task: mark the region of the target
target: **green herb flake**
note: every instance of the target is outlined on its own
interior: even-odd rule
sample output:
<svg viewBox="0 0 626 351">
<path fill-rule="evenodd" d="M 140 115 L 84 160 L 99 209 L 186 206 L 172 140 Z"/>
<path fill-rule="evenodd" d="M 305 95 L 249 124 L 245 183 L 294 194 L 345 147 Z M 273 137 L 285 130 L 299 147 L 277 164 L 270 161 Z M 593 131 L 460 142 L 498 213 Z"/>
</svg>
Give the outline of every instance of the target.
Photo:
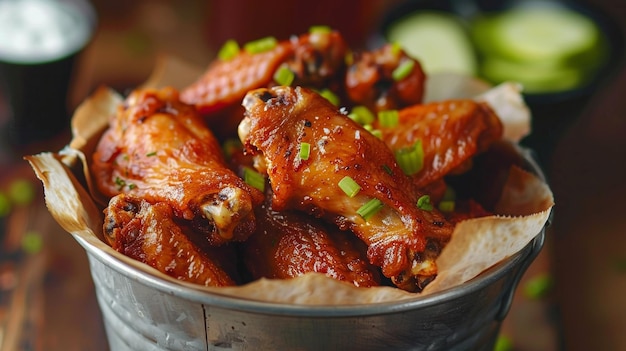
<svg viewBox="0 0 626 351">
<path fill-rule="evenodd" d="M 451 200 L 442 200 L 438 205 L 438 209 L 443 212 L 450 213 L 454 211 L 455 207 L 455 201 Z"/>
<path fill-rule="evenodd" d="M 392 73 L 392 77 L 395 81 L 399 81 L 409 76 L 413 70 L 415 63 L 415 61 L 411 60 L 404 60 L 399 66 L 394 69 Z"/>
<path fill-rule="evenodd" d="M 152 157 L 157 155 L 157 151 L 153 151 L 146 154 L 147 157 Z"/>
<path fill-rule="evenodd" d="M 374 215 L 382 209 L 384 205 L 383 204 L 379 199 L 373 198 L 366 203 L 362 206 L 356 211 L 363 219 L 367 221 L 368 220 Z"/>
<path fill-rule="evenodd" d="M 318 33 L 327 34 L 332 32 L 332 28 L 328 26 L 324 25 L 314 25 L 310 27 L 309 28 L 309 33 L 314 34 L 314 33 Z"/>
<path fill-rule="evenodd" d="M 230 39 L 225 42 L 219 50 L 217 55 L 220 60 L 227 61 L 232 59 L 240 52 L 240 48 L 237 42 L 233 39 Z"/>
<path fill-rule="evenodd" d="M 334 105 L 339 107 L 340 101 L 339 97 L 334 93 L 334 92 L 329 89 L 324 89 L 318 92 L 322 97 L 323 97 Z"/>
<path fill-rule="evenodd" d="M 423 195 L 418 199 L 417 203 L 417 207 L 422 210 L 428 211 L 432 211 L 433 210 L 433 206 L 431 202 L 430 197 L 429 195 Z"/>
<path fill-rule="evenodd" d="M 125 187 L 126 183 L 123 179 L 119 177 L 115 177 L 114 181 L 118 188 L 118 190 L 122 190 Z"/>
<path fill-rule="evenodd" d="M 508 337 L 504 335 L 500 334 L 497 338 L 494 347 L 494 351 L 512 351 L 514 346 L 512 340 Z"/>
<path fill-rule="evenodd" d="M 8 195 L 7 196 L 4 192 L 0 192 L 0 218 L 5 217 L 9 215 L 12 209 L 12 204 L 10 199 Z"/>
<path fill-rule="evenodd" d="M 277 38 L 270 36 L 262 38 L 244 44 L 244 50 L 251 54 L 255 54 L 265 52 L 274 49 L 278 44 Z"/>
<path fill-rule="evenodd" d="M 295 78 L 295 76 L 294 72 L 289 69 L 286 65 L 281 65 L 276 71 L 273 76 L 274 81 L 279 85 L 286 86 L 290 86 L 293 82 Z"/>
<path fill-rule="evenodd" d="M 354 180 L 350 177 L 349 176 L 345 176 L 338 182 L 338 186 L 342 189 L 345 194 L 351 198 L 357 195 L 360 190 L 361 190 L 361 186 Z"/>
<path fill-rule="evenodd" d="M 311 145 L 309 143 L 303 142 L 300 145 L 300 150 L 299 155 L 302 160 L 308 160 L 310 156 L 310 149 Z"/>
</svg>

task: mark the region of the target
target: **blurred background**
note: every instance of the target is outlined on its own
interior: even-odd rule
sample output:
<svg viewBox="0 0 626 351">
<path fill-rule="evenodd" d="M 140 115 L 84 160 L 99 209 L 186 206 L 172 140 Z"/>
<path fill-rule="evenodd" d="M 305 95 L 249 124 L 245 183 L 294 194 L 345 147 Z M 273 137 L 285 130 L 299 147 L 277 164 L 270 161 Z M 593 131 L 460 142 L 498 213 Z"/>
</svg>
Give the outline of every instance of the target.
<svg viewBox="0 0 626 351">
<path fill-rule="evenodd" d="M 40 186 L 22 155 L 61 149 L 70 139 L 68 116 L 97 87 L 105 84 L 124 94 L 148 78 L 160 54 L 173 55 L 201 68 L 207 65 L 225 40 L 234 39 L 241 43 L 271 35 L 280 39 L 307 31 L 311 25 L 326 24 L 341 31 L 353 48 L 369 48 L 389 39 L 417 49 L 414 54 L 423 61 L 428 73 L 452 70 L 489 80 L 526 79 L 526 99 L 534 115 L 533 134 L 522 142 L 534 149 L 555 194 L 556 205 L 545 248 L 525 276 L 503 328 L 499 347 L 503 350 L 626 350 L 626 298 L 626 202 L 626 99 L 626 67 L 623 53 L 626 28 L 626 2 L 619 0 L 561 1 L 570 15 L 541 18 L 534 16 L 501 17 L 521 1 L 328 1 L 302 2 L 273 0 L 255 1 L 91 0 L 96 21 L 83 49 L 71 58 L 67 90 L 61 87 L 63 104 L 57 124 L 59 128 L 32 138 L 16 140 L 9 130 L 12 117 L 6 83 L 13 78 L 22 81 L 29 76 L 13 74 L 25 68 L 1 47 L 11 33 L 0 25 L 0 58 L 5 90 L 0 90 L 0 129 L 3 133 L 0 145 L 0 235 L 0 350 L 108 350 L 84 250 L 51 219 L 42 201 Z M 568 30 L 556 30 L 553 40 L 564 45 L 545 45 L 538 54 L 527 47 L 555 28 L 551 23 Z M 19 97 L 27 105 L 49 106 L 32 94 Z M 4 4 L 11 1 L 0 0 L 0 20 L 9 13 Z M 46 79 L 38 71 L 38 90 Z M 538 34 L 527 31 L 529 26 L 539 30 Z M 513 37 L 496 37 L 506 32 Z"/>
</svg>

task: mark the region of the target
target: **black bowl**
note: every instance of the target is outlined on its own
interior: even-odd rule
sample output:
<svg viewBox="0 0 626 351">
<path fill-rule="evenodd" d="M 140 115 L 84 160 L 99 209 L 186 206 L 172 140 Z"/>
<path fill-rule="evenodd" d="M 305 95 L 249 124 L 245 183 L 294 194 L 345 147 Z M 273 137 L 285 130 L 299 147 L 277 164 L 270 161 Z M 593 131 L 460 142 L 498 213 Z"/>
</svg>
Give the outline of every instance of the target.
<svg viewBox="0 0 626 351">
<path fill-rule="evenodd" d="M 561 136 L 577 119 L 588 103 L 590 99 L 599 88 L 613 78 L 613 74 L 624 61 L 625 40 L 619 20 L 613 17 L 603 9 L 595 5 L 591 1 L 555 0 L 555 2 L 579 13 L 594 21 L 601 32 L 607 52 L 605 60 L 598 66 L 594 75 L 583 84 L 568 90 L 540 93 L 524 93 L 523 95 L 533 114 L 532 133 L 523 140 L 522 144 L 536 151 L 539 162 L 543 167 L 549 163 L 554 148 Z M 462 23 L 468 24 L 477 16 L 501 12 L 523 3 L 525 0 L 408 0 L 390 9 L 382 18 L 376 40 L 372 41 L 375 46 L 387 37 L 387 31 L 397 21 L 408 15 L 427 10 L 444 12 L 452 14 L 459 18 Z"/>
</svg>

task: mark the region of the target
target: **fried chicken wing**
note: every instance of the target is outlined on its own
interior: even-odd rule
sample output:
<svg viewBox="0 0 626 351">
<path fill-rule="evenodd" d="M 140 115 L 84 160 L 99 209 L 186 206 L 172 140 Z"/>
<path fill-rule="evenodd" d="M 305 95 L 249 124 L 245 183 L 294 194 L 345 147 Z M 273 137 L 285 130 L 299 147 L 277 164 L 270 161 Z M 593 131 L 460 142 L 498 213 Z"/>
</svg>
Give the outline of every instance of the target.
<svg viewBox="0 0 626 351">
<path fill-rule="evenodd" d="M 292 84 L 318 88 L 329 88 L 340 85 L 342 75 L 345 70 L 345 58 L 348 48 L 342 36 L 336 31 L 316 31 L 281 41 L 263 52 L 251 52 L 247 50 L 240 50 L 234 57 L 227 59 L 217 59 L 211 63 L 202 76 L 195 82 L 181 91 L 181 101 L 195 105 L 200 112 L 206 116 L 207 122 L 219 137 L 225 138 L 236 134 L 236 129 L 243 116 L 241 101 L 249 90 L 276 85 L 274 75 L 279 69 L 286 68 L 294 74 Z"/>
<path fill-rule="evenodd" d="M 377 122 L 373 123 L 381 132 L 382 138 L 391 150 L 395 152 L 403 149 L 412 148 L 419 142 L 423 152 L 423 166 L 419 171 L 411 176 L 418 187 L 423 187 L 454 171 L 461 171 L 476 154 L 487 149 L 490 144 L 497 140 L 501 139 L 503 129 L 501 121 L 486 103 L 467 100 L 452 100 L 415 105 L 399 110 L 398 123 L 392 127 L 384 127 Z"/>
<path fill-rule="evenodd" d="M 224 247 L 212 248 L 202 240 L 197 240 L 201 245 L 195 244 L 191 239 L 198 235 L 182 221 L 177 221 L 170 206 L 163 202 L 152 203 L 130 194 L 121 194 L 112 198 L 105 212 L 104 233 L 112 248 L 127 256 L 149 265 L 164 273 L 177 279 L 208 286 L 228 286 L 235 285 L 235 281 L 220 262 L 232 263 L 234 256 L 229 260 L 224 257 L 228 250 Z"/>
<path fill-rule="evenodd" d="M 416 104 L 421 103 L 424 93 L 424 88 L 426 76 L 419 62 L 409 56 L 397 45 L 387 44 L 376 50 L 355 53 L 353 62 L 348 68 L 345 78 L 346 93 L 353 104 L 365 106 L 375 112 L 393 109 L 397 109 Z"/>
<path fill-rule="evenodd" d="M 259 207 L 256 211 L 257 223 L 257 230 L 247 241 L 242 244 L 244 253 L 243 258 L 246 267 L 254 280 L 262 277 L 283 279 L 295 277 L 311 272 L 321 273 L 334 279 L 348 282 L 360 287 L 376 286 L 380 284 L 380 278 L 378 270 L 368 262 L 365 245 L 349 232 L 341 231 L 332 225 L 328 225 L 310 216 L 292 211 L 273 211 L 269 203 Z"/>
<path fill-rule="evenodd" d="M 402 173 L 392 153 L 384 143 L 343 114 L 337 111 L 336 107 L 315 92 L 304 88 L 276 87 L 252 91 L 246 95 L 243 103 L 247 113 L 239 128 L 239 136 L 247 151 L 257 155 L 261 158 L 272 188 L 272 207 L 278 211 L 294 208 L 334 222 L 343 230 L 351 229 L 368 247 L 368 259 L 398 286 L 409 291 L 418 291 L 437 274 L 434 258 L 452 234 L 453 226 L 435 209 L 429 211 L 418 208 L 417 201 L 422 195 L 413 185 L 412 180 Z M 360 189 L 354 196 L 347 195 L 338 184 L 344 177 L 349 177 L 357 183 Z M 371 200 L 380 204 L 380 210 L 371 216 L 362 212 L 363 206 L 372 204 Z M 306 144 L 310 146 L 310 152 L 303 157 L 300 149 Z"/>
<path fill-rule="evenodd" d="M 194 108 L 179 101 L 177 91 L 171 88 L 159 90 L 137 90 L 132 92 L 110 121 L 110 126 L 101 138 L 93 157 L 93 172 L 98 188 L 104 195 L 111 197 L 121 193 L 131 193 L 152 202 L 165 202 L 172 208 L 175 216 L 192 222 L 195 229 L 205 234 L 211 244 L 218 245 L 234 240 L 245 240 L 254 230 L 254 218 L 253 207 L 263 202 L 263 194 L 246 183 L 227 167 L 218 142 L 199 116 Z"/>
</svg>

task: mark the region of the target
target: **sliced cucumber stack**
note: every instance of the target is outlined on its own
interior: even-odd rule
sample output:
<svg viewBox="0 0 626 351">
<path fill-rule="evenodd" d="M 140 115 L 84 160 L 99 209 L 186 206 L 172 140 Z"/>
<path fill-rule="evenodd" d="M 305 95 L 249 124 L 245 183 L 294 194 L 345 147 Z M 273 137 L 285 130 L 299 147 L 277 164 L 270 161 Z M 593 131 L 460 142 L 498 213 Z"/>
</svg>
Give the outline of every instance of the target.
<svg viewBox="0 0 626 351">
<path fill-rule="evenodd" d="M 470 38 L 466 29 L 457 17 L 445 13 L 434 11 L 421 11 L 406 16 L 396 21 L 387 30 L 387 41 L 399 43 L 408 54 L 419 60 L 427 74 L 442 72 L 453 72 L 471 75 L 475 75 L 477 71 L 476 55 Z"/>
<path fill-rule="evenodd" d="M 603 60 L 604 47 L 600 31 L 594 22 L 583 15 L 564 7 L 552 6 L 529 6 L 516 8 L 494 15 L 486 16 L 476 19 L 472 25 L 472 36 L 481 56 L 480 73 L 483 77 L 495 83 L 510 80 L 520 81 L 527 93 L 542 93 L 569 90 L 584 84 L 588 77 Z"/>
</svg>

